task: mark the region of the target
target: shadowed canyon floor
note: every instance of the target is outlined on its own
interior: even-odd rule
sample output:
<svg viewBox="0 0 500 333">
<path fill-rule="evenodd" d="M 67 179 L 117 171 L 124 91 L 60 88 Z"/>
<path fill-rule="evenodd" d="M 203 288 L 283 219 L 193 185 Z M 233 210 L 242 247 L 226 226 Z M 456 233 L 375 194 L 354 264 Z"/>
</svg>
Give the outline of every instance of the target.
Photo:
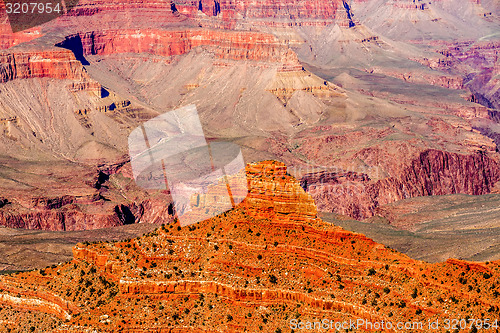
<svg viewBox="0 0 500 333">
<path fill-rule="evenodd" d="M 400 321 L 471 317 L 498 319 L 500 267 L 498 262 L 476 263 L 449 259 L 446 263 L 430 264 L 414 260 L 358 234 L 352 233 L 319 219 L 312 198 L 302 190 L 298 182 L 286 174 L 286 167 L 281 163 L 269 161 L 247 165 L 246 174 L 249 185 L 249 195 L 237 208 L 222 215 L 185 228 L 170 224 L 140 237 L 124 241 L 75 245 L 73 261 L 39 270 L 0 277 L 0 316 L 5 328 L 22 332 L 30 330 L 60 332 L 123 331 L 128 332 L 173 331 L 186 332 L 284 332 L 290 329 L 290 320 L 313 321 L 323 318 L 334 320 L 364 319 L 374 321 Z"/>
</svg>

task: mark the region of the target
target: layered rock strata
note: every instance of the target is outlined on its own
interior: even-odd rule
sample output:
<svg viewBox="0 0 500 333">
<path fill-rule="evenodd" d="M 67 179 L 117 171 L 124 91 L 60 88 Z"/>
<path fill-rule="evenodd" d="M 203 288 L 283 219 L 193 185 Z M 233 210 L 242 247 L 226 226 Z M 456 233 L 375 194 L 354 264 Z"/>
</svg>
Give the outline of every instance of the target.
<svg viewBox="0 0 500 333">
<path fill-rule="evenodd" d="M 205 26 L 232 28 L 239 26 L 290 27 L 295 26 L 324 26 L 335 23 L 348 28 L 351 21 L 349 8 L 344 1 L 337 0 L 316 2 L 312 1 L 296 1 L 288 0 L 277 3 L 273 1 L 223 0 L 186 0 L 164 1 L 130 1 L 126 2 L 122 0 L 104 1 L 92 1 L 82 0 L 72 11 L 73 15 L 92 15 L 102 12 L 117 10 L 129 10 L 138 9 L 142 10 L 159 9 L 176 13 L 200 22 Z"/>
<path fill-rule="evenodd" d="M 160 30 L 148 30 L 116 30 L 96 31 L 67 36 L 58 46 L 70 49 L 82 49 L 82 56 L 91 55 L 107 55 L 121 53 L 146 53 L 166 57 L 170 57 L 185 54 L 198 47 L 205 47 L 217 57 L 221 59 L 236 60 L 247 60 L 282 63 L 284 69 L 302 69 L 295 53 L 284 44 L 269 34 L 250 32 L 237 32 L 200 29 L 191 29 L 178 31 Z"/>
<path fill-rule="evenodd" d="M 83 174 L 83 167 L 75 168 L 81 178 L 74 179 L 75 175 L 67 174 L 69 184 L 63 184 L 68 189 L 79 194 L 57 196 L 53 195 L 59 189 L 53 188 L 53 194 L 45 193 L 45 196 L 37 196 L 38 190 L 34 190 L 35 193 L 15 192 L 5 191 L 6 198 L 0 198 L 0 225 L 5 227 L 38 230 L 65 231 L 85 230 L 106 228 L 142 222 L 157 224 L 168 223 L 173 220 L 173 211 L 169 204 L 172 200 L 168 191 L 149 194 L 135 186 L 129 178 L 124 178 L 127 172 L 121 163 L 117 165 L 103 165 L 94 173 Z M 121 186 L 126 187 L 132 198 L 126 199 L 120 194 L 122 190 Z"/>
<path fill-rule="evenodd" d="M 487 194 L 491 192 L 494 186 L 500 179 L 500 166 L 495 158 L 480 152 L 475 154 L 467 155 L 433 150 L 429 150 L 422 153 L 405 168 L 393 176 L 374 181 L 366 174 L 352 172 L 343 174 L 326 172 L 318 174 L 307 174 L 301 180 L 301 184 L 314 198 L 320 210 L 325 211 L 330 211 L 358 219 L 362 219 L 373 216 L 378 206 L 404 199 L 421 196 L 441 195 L 461 193 L 461 194 L 478 195 Z"/>
<path fill-rule="evenodd" d="M 463 76 L 464 85 L 473 93 L 473 101 L 489 108 L 499 109 L 500 105 L 499 101 L 500 97 L 498 76 L 500 72 L 498 48 L 500 47 L 500 42 L 496 41 L 462 41 L 454 43 L 440 42 L 429 43 L 443 57 L 438 57 L 431 59 L 425 58 L 418 61 L 432 68 L 441 70 L 447 72 L 451 69 Z"/>
<path fill-rule="evenodd" d="M 90 78 L 81 63 L 70 50 L 60 50 L 55 50 L 35 52 L 30 52 L 4 51 L 0 53 L 0 82 L 5 82 L 17 79 L 38 78 L 43 78 L 66 79 L 76 81 L 68 86 L 70 90 L 84 90 L 100 95 L 101 91 L 101 85 Z"/>
<path fill-rule="evenodd" d="M 290 316 L 303 321 L 314 321 L 325 316 L 335 321 L 363 319 L 373 321 L 403 321 L 410 317 L 423 322 L 449 316 L 460 318 L 467 315 L 497 318 L 499 311 L 499 288 L 496 282 L 500 276 L 499 263 L 472 263 L 453 259 L 441 264 L 428 264 L 412 260 L 361 235 L 351 233 L 316 218 L 314 202 L 287 173 L 283 164 L 269 161 L 250 165 L 246 169 L 250 192 L 246 201 L 227 213 L 185 228 L 170 224 L 144 236 L 126 241 L 109 243 L 79 244 L 74 248 L 74 261 L 37 271 L 0 277 L 0 320 L 12 322 L 21 329 L 30 328 L 56 332 L 73 332 L 91 330 L 138 332 L 157 331 L 207 332 L 215 330 L 229 332 L 258 331 L 283 331 L 289 329 Z M 286 219 L 287 214 L 295 215 L 293 219 Z"/>
</svg>

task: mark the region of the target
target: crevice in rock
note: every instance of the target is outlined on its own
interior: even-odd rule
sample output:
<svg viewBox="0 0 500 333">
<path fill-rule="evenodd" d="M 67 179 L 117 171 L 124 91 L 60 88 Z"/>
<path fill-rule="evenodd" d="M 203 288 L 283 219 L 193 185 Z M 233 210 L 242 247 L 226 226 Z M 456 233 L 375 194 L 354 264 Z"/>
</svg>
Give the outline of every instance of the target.
<svg viewBox="0 0 500 333">
<path fill-rule="evenodd" d="M 130 208 L 124 205 L 119 205 L 115 207 L 115 212 L 119 219 L 122 223 L 124 225 L 134 224 L 136 222 L 136 218 L 134 214 L 131 212 Z"/>
<path fill-rule="evenodd" d="M 352 15 L 351 10 L 349 4 L 345 1 L 343 1 L 343 5 L 346 11 L 349 22 L 349 28 L 356 26 L 352 18 L 353 14 Z"/>
<path fill-rule="evenodd" d="M 221 11 L 220 2 L 216 0 L 214 0 L 214 16 L 217 16 L 220 12 L 221 14 Z"/>
<path fill-rule="evenodd" d="M 71 51 L 72 51 L 75 56 L 76 59 L 82 63 L 82 65 L 91 65 L 88 61 L 84 56 L 84 52 L 82 40 L 80 36 L 81 35 L 76 34 L 66 38 L 65 40 L 61 42 L 56 44 L 55 46 L 67 49 Z"/>
<path fill-rule="evenodd" d="M 178 11 L 177 9 L 174 1 L 172 1 L 171 4 L 171 9 L 172 13 L 177 13 Z"/>
</svg>

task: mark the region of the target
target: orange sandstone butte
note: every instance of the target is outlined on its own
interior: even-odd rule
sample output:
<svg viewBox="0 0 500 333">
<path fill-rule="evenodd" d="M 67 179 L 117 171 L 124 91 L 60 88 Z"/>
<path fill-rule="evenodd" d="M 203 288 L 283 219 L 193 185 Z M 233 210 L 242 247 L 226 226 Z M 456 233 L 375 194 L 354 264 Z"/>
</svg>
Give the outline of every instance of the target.
<svg viewBox="0 0 500 333">
<path fill-rule="evenodd" d="M 285 165 L 271 160 L 246 166 L 246 175 L 250 191 L 248 197 L 236 208 L 221 215 L 185 228 L 173 224 L 165 225 L 144 236 L 119 242 L 104 242 L 75 245 L 73 261 L 34 271 L 5 275 L 0 278 L 0 331 L 41 332 L 291 332 L 290 321 L 295 319 L 303 322 L 327 319 L 335 321 L 364 319 L 373 322 L 418 321 L 475 318 L 489 319 L 494 322 L 499 316 L 500 267 L 498 262 L 475 263 L 452 259 L 444 263 L 432 264 L 417 261 L 373 241 L 362 235 L 349 232 L 319 219 L 312 197 L 303 191 L 298 182 L 287 174 Z"/>
</svg>

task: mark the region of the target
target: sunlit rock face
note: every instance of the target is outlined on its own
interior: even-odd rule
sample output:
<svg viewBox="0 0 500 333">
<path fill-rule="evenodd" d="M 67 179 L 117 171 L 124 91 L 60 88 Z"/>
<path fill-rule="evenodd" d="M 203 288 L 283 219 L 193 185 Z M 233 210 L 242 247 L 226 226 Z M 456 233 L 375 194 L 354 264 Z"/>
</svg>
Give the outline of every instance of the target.
<svg viewBox="0 0 500 333">
<path fill-rule="evenodd" d="M 98 330 L 150 331 L 158 328 L 188 332 L 205 332 L 207 326 L 228 332 L 243 332 L 251 329 L 269 332 L 290 328 L 290 312 L 304 321 L 314 321 L 318 310 L 339 322 L 352 318 L 374 321 L 388 319 L 399 321 L 411 316 L 423 322 L 449 314 L 456 316 L 478 315 L 486 310 L 493 315 L 498 313 L 498 280 L 500 269 L 498 263 L 474 263 L 453 259 L 441 264 L 430 264 L 414 260 L 358 234 L 352 233 L 317 218 L 314 202 L 294 178 L 289 176 L 284 165 L 272 160 L 247 165 L 246 172 L 249 188 L 248 197 L 233 210 L 183 229 L 174 223 L 137 238 L 116 242 L 81 243 L 75 246 L 73 261 L 41 270 L 1 276 L 0 281 L 0 319 L 5 327 L 27 330 L 32 326 L 52 332 L 80 332 L 82 327 Z M 469 288 L 469 282 L 474 280 L 474 288 Z M 482 302 L 469 302 L 470 297 Z"/>
</svg>

